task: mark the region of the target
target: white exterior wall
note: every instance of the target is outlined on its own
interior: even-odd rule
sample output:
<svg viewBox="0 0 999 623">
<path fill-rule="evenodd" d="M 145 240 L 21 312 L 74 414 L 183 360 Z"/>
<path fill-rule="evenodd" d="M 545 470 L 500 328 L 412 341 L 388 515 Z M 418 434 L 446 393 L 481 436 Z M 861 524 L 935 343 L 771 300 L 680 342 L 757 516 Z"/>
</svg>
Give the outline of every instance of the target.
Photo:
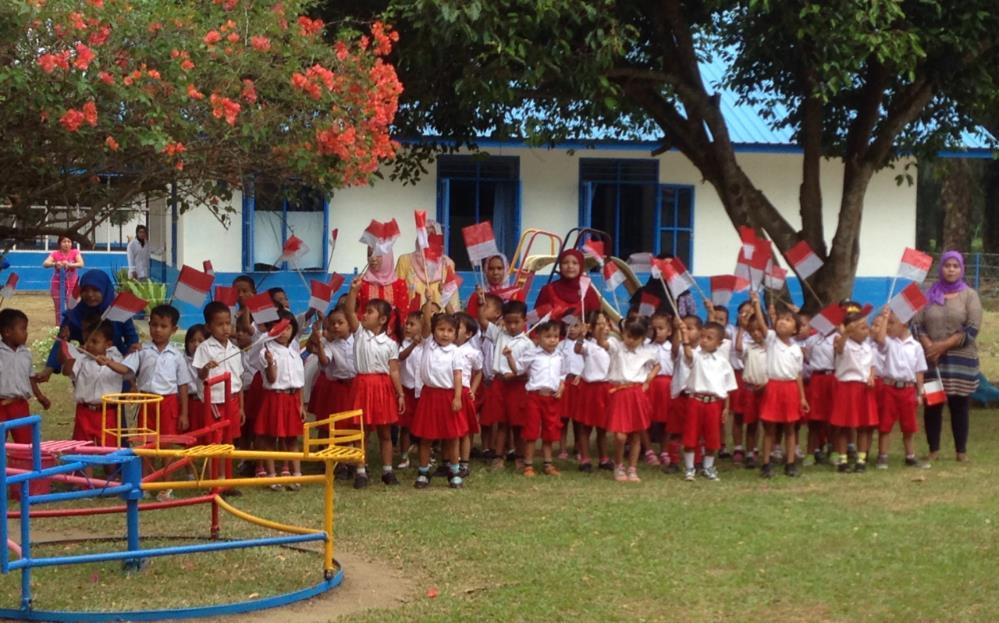
<svg viewBox="0 0 999 623">
<path fill-rule="evenodd" d="M 242 193 L 236 190 L 230 200 L 230 206 L 234 211 L 230 213 L 228 227 L 224 226 L 214 214 L 206 207 L 194 207 L 178 217 L 177 236 L 178 251 L 177 258 L 179 266 L 185 264 L 200 269 L 204 260 L 211 260 L 215 270 L 221 272 L 242 272 L 242 230 L 241 226 L 242 206 Z"/>
</svg>

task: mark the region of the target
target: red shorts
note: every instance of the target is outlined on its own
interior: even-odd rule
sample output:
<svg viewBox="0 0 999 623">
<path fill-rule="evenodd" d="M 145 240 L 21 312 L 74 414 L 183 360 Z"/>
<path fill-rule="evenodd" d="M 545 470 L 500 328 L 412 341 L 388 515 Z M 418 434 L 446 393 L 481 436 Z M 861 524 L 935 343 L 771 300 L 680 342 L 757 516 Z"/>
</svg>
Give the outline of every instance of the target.
<svg viewBox="0 0 999 623">
<path fill-rule="evenodd" d="M 724 406 L 724 400 L 716 400 L 710 403 L 706 403 L 693 397 L 688 397 L 686 424 L 683 434 L 683 443 L 685 450 L 692 451 L 698 447 L 701 439 L 704 438 L 704 447 L 707 452 L 715 452 L 721 448 L 721 435 L 722 413 Z"/>
<path fill-rule="evenodd" d="M 11 403 L 4 405 L 0 405 L 0 421 L 5 422 L 16 419 L 29 416 L 30 412 L 29 404 L 26 399 L 10 399 Z M 31 444 L 32 442 L 31 426 L 22 426 L 8 430 L 14 443 Z"/>
<path fill-rule="evenodd" d="M 526 421 L 523 427 L 522 437 L 525 441 L 533 442 L 540 438 L 544 442 L 554 442 L 559 440 L 562 428 L 560 400 L 554 396 L 544 396 L 536 392 L 529 392 L 526 403 Z"/>
<path fill-rule="evenodd" d="M 651 407 L 647 397 L 640 384 L 634 385 L 624 385 L 611 387 L 608 402 L 608 410 L 607 430 L 616 433 L 631 433 L 645 430 L 649 427 L 651 419 Z"/>
<path fill-rule="evenodd" d="M 880 414 L 880 412 L 883 407 L 886 386 L 882 378 L 883 377 L 875 377 L 875 384 L 873 389 L 876 408 L 876 413 Z"/>
<path fill-rule="evenodd" d="M 457 439 L 463 437 L 467 434 L 466 416 L 461 408 L 457 413 L 453 408 L 454 389 L 424 386 L 421 391 L 416 410 L 410 430 L 412 434 L 422 439 L 433 440 L 444 440 Z"/>
<path fill-rule="evenodd" d="M 157 428 L 155 405 L 147 405 L 145 411 L 140 411 L 139 422 L 139 427 L 155 430 L 161 435 L 178 435 L 179 431 L 179 403 L 177 394 L 163 395 L 163 399 L 159 404 L 159 428 Z"/>
<path fill-rule="evenodd" d="M 523 427 L 526 422 L 526 405 L 527 399 L 526 380 L 522 379 L 515 379 L 511 380 L 504 380 L 502 385 L 503 395 L 504 420 L 510 427 Z"/>
<path fill-rule="evenodd" d="M 760 420 L 773 423 L 791 423 L 799 421 L 802 417 L 801 398 L 796 380 L 778 380 L 770 379 L 764 388 L 759 411 Z"/>
<path fill-rule="evenodd" d="M 813 373 L 807 388 L 807 394 L 810 410 L 807 416 L 808 420 L 826 422 L 830 421 L 836 393 L 837 380 L 833 372 Z"/>
<path fill-rule="evenodd" d="M 651 421 L 666 424 L 669 422 L 669 413 L 671 405 L 671 387 L 672 377 L 668 375 L 659 375 L 654 378 L 651 384 L 648 392 L 648 396 L 651 407 Z"/>
<path fill-rule="evenodd" d="M 685 394 L 681 394 L 676 397 L 671 399 L 669 415 L 666 425 L 667 433 L 671 435 L 682 435 L 685 429 L 687 417 L 687 413 L 689 409 L 689 397 Z"/>
<path fill-rule="evenodd" d="M 873 389 L 868 387 L 867 383 L 860 381 L 853 382 L 837 382 L 834 407 L 829 424 L 844 428 L 858 428 L 873 427 L 879 425 Z"/>
<path fill-rule="evenodd" d="M 228 431 L 224 429 L 215 433 L 214 443 L 230 443 L 241 436 L 240 408 L 240 404 L 238 396 L 234 395 L 229 397 L 228 401 L 224 403 L 219 403 L 211 405 L 210 410 L 211 416 L 215 421 L 224 420 L 229 421 L 229 426 Z M 207 425 L 212 422 L 206 422 Z"/>
<path fill-rule="evenodd" d="M 577 391 L 577 401 L 579 406 L 573 417 L 575 421 L 584 426 L 606 429 L 607 425 L 607 407 L 609 395 L 610 384 L 606 382 L 594 382 L 580 381 Z"/>
<path fill-rule="evenodd" d="M 482 427 L 487 427 L 504 422 L 503 393 L 503 380 L 497 377 L 487 383 L 481 388 L 479 393 L 482 397 L 482 404 L 480 414 L 480 423 Z"/>
<path fill-rule="evenodd" d="M 915 386 L 898 388 L 886 383 L 883 387 L 882 405 L 879 409 L 879 431 L 885 434 L 890 433 L 897 420 L 903 433 L 910 434 L 918 432 L 917 414 L 918 406 L 918 399 Z"/>
<path fill-rule="evenodd" d="M 204 403 L 199 399 L 195 393 L 189 393 L 188 398 L 188 428 L 184 432 L 196 431 L 205 426 L 205 415 L 204 411 L 205 407 Z"/>
<path fill-rule="evenodd" d="M 302 402 L 300 389 L 292 392 L 263 389 L 261 393 L 261 403 L 253 427 L 254 435 L 282 438 L 294 438 L 302 435 L 304 428 L 302 418 Z"/>
<path fill-rule="evenodd" d="M 476 402 L 472 397 L 470 388 L 463 388 L 462 393 L 462 411 L 465 417 L 466 426 L 467 430 L 466 435 L 473 435 L 480 432 L 480 428 L 477 416 Z"/>
<path fill-rule="evenodd" d="M 73 440 L 90 441 L 98 445 L 115 446 L 116 438 L 110 434 L 105 435 L 103 441 L 102 438 L 101 409 L 91 409 L 86 404 L 78 403 L 76 409 L 73 434 Z M 117 411 L 113 408 L 107 408 L 104 429 L 110 429 L 117 428 Z"/>
<path fill-rule="evenodd" d="M 358 374 L 353 380 L 353 397 L 351 409 L 362 409 L 364 420 L 366 426 L 382 426 L 395 424 L 399 421 L 398 406 L 398 400 L 394 390 L 392 382 L 388 374 Z"/>
</svg>

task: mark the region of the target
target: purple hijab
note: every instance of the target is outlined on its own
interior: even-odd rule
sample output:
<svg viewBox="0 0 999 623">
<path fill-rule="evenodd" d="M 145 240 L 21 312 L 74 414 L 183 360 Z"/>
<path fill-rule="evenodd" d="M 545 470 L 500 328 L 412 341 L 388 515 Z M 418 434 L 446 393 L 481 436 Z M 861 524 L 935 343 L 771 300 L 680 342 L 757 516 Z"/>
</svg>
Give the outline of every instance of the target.
<svg viewBox="0 0 999 623">
<path fill-rule="evenodd" d="M 959 251 L 948 251 L 941 255 L 938 268 L 938 281 L 931 286 L 926 294 L 927 299 L 929 304 L 942 305 L 945 303 L 945 295 L 960 292 L 969 287 L 964 280 L 965 266 L 964 258 Z M 960 266 L 961 272 L 958 280 L 951 282 L 945 281 L 943 277 L 943 266 L 945 262 L 952 259 L 956 260 Z"/>
</svg>

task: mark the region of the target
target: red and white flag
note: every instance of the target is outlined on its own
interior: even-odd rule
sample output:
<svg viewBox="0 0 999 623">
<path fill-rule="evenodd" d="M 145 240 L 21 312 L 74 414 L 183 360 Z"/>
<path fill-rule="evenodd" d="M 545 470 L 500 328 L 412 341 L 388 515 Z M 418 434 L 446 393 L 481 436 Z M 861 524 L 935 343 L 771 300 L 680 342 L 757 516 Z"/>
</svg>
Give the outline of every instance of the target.
<svg viewBox="0 0 999 623">
<path fill-rule="evenodd" d="M 493 230 L 490 221 L 483 222 L 462 228 L 462 234 L 470 260 L 473 265 L 499 254 Z"/>
<path fill-rule="evenodd" d="M 436 224 L 432 224 L 429 230 L 428 237 L 428 247 L 422 250 L 427 262 L 434 263 L 439 263 L 444 255 L 444 236 L 440 229 Z"/>
<path fill-rule="evenodd" d="M 810 320 L 810 324 L 820 335 L 827 336 L 836 330 L 838 326 L 842 324 L 845 318 L 845 311 L 837 304 L 830 304 L 824 308 Z"/>
<path fill-rule="evenodd" d="M 7 298 L 14 296 L 19 278 L 17 274 L 12 272 L 9 275 L 4 285 L 0 290 L 0 297 Z"/>
<path fill-rule="evenodd" d="M 579 289 L 581 300 L 584 300 L 592 284 L 592 279 L 587 275 L 584 274 L 579 277 Z"/>
<path fill-rule="evenodd" d="M 331 231 L 329 253 L 331 257 L 334 252 L 338 237 L 339 229 L 334 227 Z"/>
<path fill-rule="evenodd" d="M 904 278 L 920 283 L 924 281 L 932 265 L 933 261 L 932 257 L 927 254 L 911 248 L 906 248 L 903 253 L 898 271 L 898 276 Z"/>
<path fill-rule="evenodd" d="M 666 284 L 670 292 L 671 296 L 675 299 L 695 285 L 693 279 L 682 263 L 677 257 L 670 260 L 664 260 L 654 259 L 652 263 L 651 274 L 653 278 L 662 279 Z"/>
<path fill-rule="evenodd" d="M 114 322 L 125 322 L 144 310 L 148 302 L 127 291 L 124 291 L 117 294 L 111 306 L 106 309 L 101 318 Z"/>
<path fill-rule="evenodd" d="M 802 279 L 806 279 L 820 269 L 823 263 L 806 241 L 801 240 L 787 251 L 786 257 L 793 267 L 798 276 Z"/>
<path fill-rule="evenodd" d="M 626 276 L 623 271 L 619 268 L 615 262 L 611 261 L 604 264 L 602 272 L 604 277 L 605 289 L 609 292 L 613 292 L 626 281 Z"/>
<path fill-rule="evenodd" d="M 786 280 L 787 270 L 779 266 L 775 263 L 771 263 L 766 272 L 764 278 L 764 284 L 766 288 L 774 290 L 779 290 L 783 288 Z"/>
<path fill-rule="evenodd" d="M 330 278 L 328 284 L 330 288 L 332 293 L 334 294 L 343 286 L 345 279 L 343 276 L 337 273 L 333 273 Z"/>
<path fill-rule="evenodd" d="M 927 300 L 917 283 L 911 283 L 889 301 L 889 306 L 900 322 L 906 323 L 927 304 Z"/>
<path fill-rule="evenodd" d="M 634 273 L 651 273 L 652 263 L 654 258 L 653 254 L 648 252 L 641 252 L 629 255 L 627 263 Z"/>
<path fill-rule="evenodd" d="M 292 235 L 283 243 L 282 254 L 279 261 L 284 261 L 296 263 L 298 259 L 305 255 L 309 250 L 308 246 L 301 239 L 294 235 Z"/>
<path fill-rule="evenodd" d="M 173 299 L 182 301 L 196 307 L 202 307 L 212 287 L 214 280 L 214 276 L 185 265 L 180 271 L 173 295 Z"/>
<path fill-rule="evenodd" d="M 638 312 L 640 316 L 649 317 L 653 315 L 658 309 L 662 303 L 661 299 L 653 294 L 644 291 L 641 296 Z"/>
<path fill-rule="evenodd" d="M 419 209 L 414 212 L 417 237 L 417 247 L 421 250 L 426 250 L 429 246 L 429 238 L 427 228 L 427 212 Z"/>
<path fill-rule="evenodd" d="M 383 256 L 390 253 L 395 241 L 400 236 L 400 231 L 396 219 L 384 223 L 376 220 L 372 220 L 361 236 L 360 241 L 372 249 L 373 256 Z"/>
<path fill-rule="evenodd" d="M 267 333 L 265 341 L 271 341 L 277 339 L 291 324 L 291 320 L 288 318 L 284 318 L 275 323 Z"/>
<path fill-rule="evenodd" d="M 752 259 L 755 250 L 760 239 L 757 236 L 753 228 L 746 226 L 739 226 L 738 229 L 739 234 L 742 245 L 742 252 L 746 259 Z"/>
<path fill-rule="evenodd" d="M 216 286 L 214 293 L 214 301 L 222 303 L 231 309 L 234 309 L 238 303 L 238 292 L 234 287 L 224 286 Z"/>
<path fill-rule="evenodd" d="M 592 258 L 601 266 L 604 266 L 605 248 L 603 241 L 591 238 L 585 241 L 582 248 L 584 256 Z"/>
<path fill-rule="evenodd" d="M 527 311 L 526 318 L 530 327 L 528 334 L 541 324 L 550 321 L 552 318 L 552 307 L 549 305 L 543 305 Z"/>
<path fill-rule="evenodd" d="M 937 406 L 945 403 L 947 399 L 941 379 L 934 379 L 924 383 L 924 402 L 926 406 Z"/>
<path fill-rule="evenodd" d="M 453 270 L 449 269 L 445 278 L 444 283 L 441 289 L 441 302 L 445 305 L 454 297 L 463 281 L 463 279 Z"/>
<path fill-rule="evenodd" d="M 744 250 L 740 248 L 734 273 L 735 276 L 751 284 L 752 282 L 752 271 L 750 267 L 749 260 L 745 255 Z"/>
<path fill-rule="evenodd" d="M 333 293 L 333 289 L 330 284 L 315 280 L 310 280 L 310 297 L 308 305 L 309 309 L 313 309 L 321 313 L 325 313 L 330 303 Z"/>
<path fill-rule="evenodd" d="M 710 283 L 712 303 L 718 306 L 727 306 L 735 292 L 743 291 L 749 287 L 749 281 L 734 275 L 718 275 L 710 277 Z"/>
<path fill-rule="evenodd" d="M 203 263 L 203 272 L 213 277 L 215 276 L 215 272 L 211 260 L 205 260 Z"/>
<path fill-rule="evenodd" d="M 272 322 L 279 320 L 278 310 L 269 293 L 265 292 L 250 297 L 246 301 L 246 305 L 250 312 L 255 323 L 262 324 Z"/>
</svg>

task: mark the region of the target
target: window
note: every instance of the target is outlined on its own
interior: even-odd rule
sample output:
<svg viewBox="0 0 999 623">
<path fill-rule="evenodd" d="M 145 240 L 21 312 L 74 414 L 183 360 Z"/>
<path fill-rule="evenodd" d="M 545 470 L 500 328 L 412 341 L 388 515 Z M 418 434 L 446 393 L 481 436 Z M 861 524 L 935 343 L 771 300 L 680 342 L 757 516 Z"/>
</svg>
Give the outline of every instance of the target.
<svg viewBox="0 0 999 623">
<path fill-rule="evenodd" d="M 472 270 L 466 253 L 461 231 L 463 227 L 484 221 L 491 221 L 498 248 L 510 257 L 518 240 L 520 223 L 520 200 L 519 159 L 514 157 L 456 156 L 443 156 L 438 161 L 437 220 L 443 225 L 445 232 L 445 251 L 455 262 L 458 270 Z"/>
<path fill-rule="evenodd" d="M 656 253 L 669 253 L 681 260 L 688 269 L 692 270 L 693 246 L 693 186 L 662 185 L 660 191 L 660 202 L 659 217 L 657 225 L 658 237 Z"/>
<path fill-rule="evenodd" d="M 244 196 L 243 206 L 244 214 L 244 271 L 268 271 L 289 268 L 285 263 L 278 263 L 285 240 L 294 235 L 303 240 L 308 249 L 294 268 L 305 270 L 325 270 L 327 250 L 327 200 L 321 191 L 305 188 L 289 190 L 270 180 L 256 180 Z"/>
<path fill-rule="evenodd" d="M 615 256 L 626 257 L 632 253 L 658 249 L 659 242 L 655 232 L 659 193 L 658 176 L 658 161 L 649 159 L 605 159 L 585 158 L 580 160 L 580 224 L 608 232 L 613 242 L 612 252 Z"/>
</svg>

